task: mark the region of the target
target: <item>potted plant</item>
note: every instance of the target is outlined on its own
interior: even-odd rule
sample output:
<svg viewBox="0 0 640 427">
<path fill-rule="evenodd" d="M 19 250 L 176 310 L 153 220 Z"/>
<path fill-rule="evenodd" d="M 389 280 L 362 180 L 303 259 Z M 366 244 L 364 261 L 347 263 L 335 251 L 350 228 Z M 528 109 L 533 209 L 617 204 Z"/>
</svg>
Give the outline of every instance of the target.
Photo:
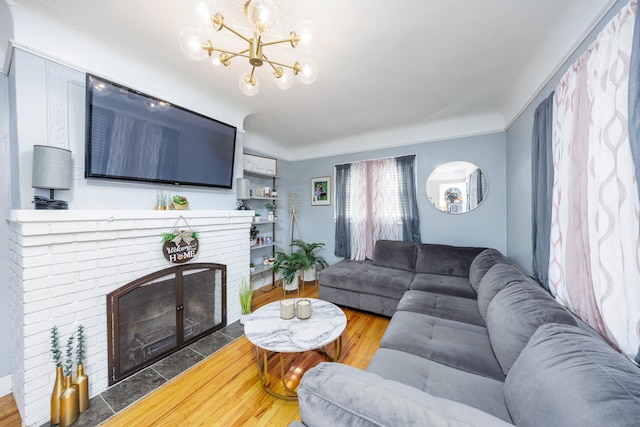
<svg viewBox="0 0 640 427">
<path fill-rule="evenodd" d="M 240 323 L 244 324 L 246 319 L 251 313 L 251 307 L 253 291 L 251 290 L 250 285 L 247 280 L 243 278 L 240 288 L 239 296 L 241 308 L 241 314 Z"/>
<path fill-rule="evenodd" d="M 261 220 L 261 214 L 257 213 L 255 213 L 254 220 L 254 222 L 260 222 Z"/>
<path fill-rule="evenodd" d="M 250 264 L 250 271 L 251 273 L 255 272 L 256 268 L 256 266 L 252 261 Z"/>
<path fill-rule="evenodd" d="M 276 252 L 276 256 L 272 268 L 275 274 L 281 272 L 282 276 L 284 290 L 287 291 L 296 290 L 298 287 L 298 283 L 293 281 L 297 278 L 299 271 L 307 269 L 310 265 L 307 257 L 303 254 L 299 252 L 292 252 L 291 254 L 287 254 L 284 252 Z"/>
<path fill-rule="evenodd" d="M 178 195 L 175 195 L 172 200 L 172 203 L 175 210 L 186 210 L 188 207 L 188 201 L 186 197 Z"/>
<path fill-rule="evenodd" d="M 251 246 L 255 246 L 257 237 L 259 233 L 259 232 L 258 228 L 254 225 L 251 225 L 250 232 L 250 238 Z"/>
<path fill-rule="evenodd" d="M 324 247 L 325 243 L 307 243 L 300 239 L 296 239 L 291 242 L 291 247 L 298 247 L 296 252 L 302 254 L 307 258 L 309 267 L 304 270 L 303 281 L 316 281 L 316 270 L 328 267 L 328 264 L 324 258 L 325 257 L 320 256 L 315 253 L 316 250 Z"/>
<path fill-rule="evenodd" d="M 276 214 L 277 206 L 275 202 L 268 202 L 264 205 L 268 211 L 269 219 L 271 221 L 275 221 L 277 217 Z"/>
</svg>

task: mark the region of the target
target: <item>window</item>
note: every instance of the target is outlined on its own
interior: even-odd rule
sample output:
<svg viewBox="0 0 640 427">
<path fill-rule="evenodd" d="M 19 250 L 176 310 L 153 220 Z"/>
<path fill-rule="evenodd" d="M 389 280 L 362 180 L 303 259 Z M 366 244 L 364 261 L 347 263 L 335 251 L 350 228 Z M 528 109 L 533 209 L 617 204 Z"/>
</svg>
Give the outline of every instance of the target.
<svg viewBox="0 0 640 427">
<path fill-rule="evenodd" d="M 395 240 L 420 241 L 420 236 L 415 184 L 415 155 L 358 162 L 336 166 L 336 255 L 350 258 L 356 260 L 371 259 L 373 255 L 373 248 L 377 240 Z"/>
</svg>

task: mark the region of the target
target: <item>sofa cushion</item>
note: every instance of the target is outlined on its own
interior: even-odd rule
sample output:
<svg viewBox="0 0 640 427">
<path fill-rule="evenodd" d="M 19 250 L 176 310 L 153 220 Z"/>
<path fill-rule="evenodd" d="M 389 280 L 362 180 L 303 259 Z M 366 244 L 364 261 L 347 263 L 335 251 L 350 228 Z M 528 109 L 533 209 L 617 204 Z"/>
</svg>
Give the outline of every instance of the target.
<svg viewBox="0 0 640 427">
<path fill-rule="evenodd" d="M 496 294 L 506 287 L 515 283 L 519 283 L 530 280 L 519 268 L 511 264 L 503 263 L 498 263 L 491 267 L 482 278 L 478 289 L 477 300 L 479 312 L 486 321 L 486 314 L 489 304 Z"/>
<path fill-rule="evenodd" d="M 407 271 L 414 272 L 415 268 L 416 254 L 417 249 L 415 244 L 411 242 L 384 240 L 378 240 L 375 244 L 373 256 L 373 264 L 377 266 L 403 270 Z"/>
<path fill-rule="evenodd" d="M 408 290 L 404 294 L 397 307 L 397 311 L 407 311 L 425 314 L 437 317 L 481 326 L 485 326 L 485 322 L 478 310 L 476 301 L 472 299 L 452 296 L 420 291 Z"/>
<path fill-rule="evenodd" d="M 435 244 L 421 244 L 417 246 L 417 254 L 415 268 L 415 273 L 428 273 L 462 277 L 469 278 L 469 273 L 470 265 L 477 255 L 486 248 L 467 247 L 463 247 Z"/>
<path fill-rule="evenodd" d="M 504 382 L 504 374 L 493 353 L 491 345 L 486 328 L 480 326 L 439 318 L 418 313 L 403 311 L 398 311 L 393 316 L 381 340 L 380 347 L 394 349 L 409 353 L 459 369 L 498 380 Z"/>
<path fill-rule="evenodd" d="M 488 332 L 492 347 L 505 375 L 507 375 L 513 364 L 527 344 L 530 338 L 540 325 L 547 323 L 563 323 L 577 326 L 576 318 L 539 285 L 532 281 L 527 281 L 515 286 L 509 286 L 499 292 L 493 299 L 489 305 L 486 318 Z"/>
<path fill-rule="evenodd" d="M 407 353 L 391 349 L 381 348 L 376 352 L 367 368 L 367 372 L 371 372 L 379 375 L 384 378 L 400 382 L 413 387 L 437 397 L 449 399 L 479 409 L 510 423 L 511 420 L 504 401 L 503 390 L 503 382 L 467 372 Z"/>
<path fill-rule="evenodd" d="M 508 263 L 507 258 L 502 255 L 498 250 L 490 248 L 483 251 L 475 257 L 470 266 L 469 275 L 469 280 L 472 287 L 477 291 L 481 280 L 485 274 L 491 267 L 497 263 Z"/>
<path fill-rule="evenodd" d="M 640 419 L 640 369 L 625 357 L 617 352 L 602 340 L 576 327 L 551 323 L 541 326 L 534 334 L 509 373 L 504 386 L 506 403 L 513 419 L 518 426 L 637 426 Z"/>
<path fill-rule="evenodd" d="M 421 427 L 425 425 L 459 427 L 474 425 L 502 427 L 508 425 L 501 420 L 479 410 L 451 400 L 439 398 L 419 391 L 412 387 L 343 364 L 323 362 L 305 373 L 298 389 L 298 399 L 302 421 L 309 427 L 344 426 L 412 426 Z"/>
<path fill-rule="evenodd" d="M 476 293 L 470 285 L 467 277 L 452 276 L 439 274 L 421 273 L 417 273 L 414 278 L 409 288 L 413 290 L 423 291 L 474 299 L 477 297 Z"/>
<path fill-rule="evenodd" d="M 372 261 L 360 261 L 342 260 L 329 268 L 321 271 L 319 275 L 320 282 L 322 286 L 341 289 L 368 294 L 384 296 L 394 298 L 399 300 L 409 287 L 414 276 L 412 272 L 373 265 Z"/>
</svg>

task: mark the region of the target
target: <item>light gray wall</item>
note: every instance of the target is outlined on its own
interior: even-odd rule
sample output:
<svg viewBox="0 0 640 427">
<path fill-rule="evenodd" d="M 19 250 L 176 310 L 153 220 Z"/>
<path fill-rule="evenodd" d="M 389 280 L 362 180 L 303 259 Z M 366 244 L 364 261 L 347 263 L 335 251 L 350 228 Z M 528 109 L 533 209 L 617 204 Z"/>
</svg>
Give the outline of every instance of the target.
<svg viewBox="0 0 640 427">
<path fill-rule="evenodd" d="M 8 78 L 4 74 L 0 74 L 0 211 L 4 212 L 9 209 L 10 191 L 10 183 L 9 179 L 10 163 L 9 148 L 10 142 Z M 8 258 L 9 254 L 8 247 L 8 225 L 6 221 L 0 221 L 0 242 L 4 242 L 0 247 L 0 344 L 0 361 L 10 361 L 9 318 L 9 303 Z M 10 363 L 0 363 L 0 378 L 10 374 Z M 4 395 L 0 389 L 0 396 Z"/>
<path fill-rule="evenodd" d="M 321 253 L 331 264 L 339 259 L 333 255 L 334 247 L 334 199 L 331 206 L 310 206 L 310 178 L 330 175 L 334 186 L 334 164 L 412 154 L 417 154 L 417 192 L 421 225 L 422 242 L 427 243 L 436 243 L 469 246 L 484 246 L 493 247 L 503 252 L 506 250 L 506 209 L 504 197 L 506 190 L 505 139 L 504 132 L 494 134 L 425 143 L 303 161 L 292 162 L 290 169 L 290 190 L 301 195 L 297 213 L 303 239 L 308 242 L 323 242 L 327 245 Z M 475 163 L 487 174 L 489 182 L 489 194 L 481 206 L 472 212 L 460 215 L 450 215 L 437 210 L 429 203 L 426 194 L 426 181 L 429 174 L 439 165 L 453 160 L 463 160 Z"/>
<path fill-rule="evenodd" d="M 531 142 L 534 114 L 536 108 L 558 85 L 562 77 L 573 63 L 586 51 L 588 47 L 596 38 L 604 26 L 617 14 L 620 9 L 628 4 L 628 0 L 619 0 L 598 24 L 585 40 L 559 69 L 523 112 L 506 131 L 506 147 L 507 181 L 508 185 L 506 194 L 507 208 L 507 255 L 530 273 L 532 269 L 531 215 Z"/>
</svg>

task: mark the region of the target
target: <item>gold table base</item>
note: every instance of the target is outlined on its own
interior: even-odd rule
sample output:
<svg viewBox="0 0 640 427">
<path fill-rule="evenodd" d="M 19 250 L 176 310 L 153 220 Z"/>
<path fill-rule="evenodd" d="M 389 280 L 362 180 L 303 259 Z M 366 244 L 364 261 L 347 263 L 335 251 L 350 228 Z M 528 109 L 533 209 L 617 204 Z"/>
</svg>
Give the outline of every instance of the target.
<svg viewBox="0 0 640 427">
<path fill-rule="evenodd" d="M 286 385 L 284 357 L 283 353 L 272 352 L 260 348 L 256 346 L 256 362 L 258 370 L 258 375 L 263 388 L 269 394 L 277 398 L 288 400 L 297 400 L 297 392 Z M 280 378 L 286 394 L 279 393 L 273 390 L 270 385 L 270 375 L 268 371 L 268 360 L 275 355 L 279 355 L 280 373 Z M 329 358 L 331 362 L 336 362 L 340 358 L 342 350 L 342 338 L 340 335 L 334 343 L 334 348 L 333 355 L 329 354 L 326 346 L 315 350 Z M 262 350 L 262 358 L 260 355 L 260 350 Z"/>
</svg>

